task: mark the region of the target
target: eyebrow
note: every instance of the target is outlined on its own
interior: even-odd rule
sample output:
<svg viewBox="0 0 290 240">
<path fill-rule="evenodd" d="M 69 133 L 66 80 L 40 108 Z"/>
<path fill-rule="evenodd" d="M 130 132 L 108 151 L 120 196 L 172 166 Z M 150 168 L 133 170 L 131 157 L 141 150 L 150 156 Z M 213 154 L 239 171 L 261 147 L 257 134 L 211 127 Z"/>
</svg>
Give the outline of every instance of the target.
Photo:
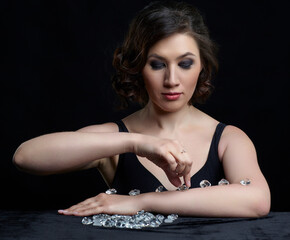
<svg viewBox="0 0 290 240">
<path fill-rule="evenodd" d="M 196 57 L 196 55 L 190 52 L 186 52 L 186 53 L 181 55 L 176 58 L 177 59 L 181 59 L 189 55 L 192 56 Z M 161 60 L 165 60 L 165 58 L 159 55 L 154 53 L 155 54 L 150 54 L 147 59 L 152 58 L 150 57 L 154 57 L 157 58 Z"/>
</svg>

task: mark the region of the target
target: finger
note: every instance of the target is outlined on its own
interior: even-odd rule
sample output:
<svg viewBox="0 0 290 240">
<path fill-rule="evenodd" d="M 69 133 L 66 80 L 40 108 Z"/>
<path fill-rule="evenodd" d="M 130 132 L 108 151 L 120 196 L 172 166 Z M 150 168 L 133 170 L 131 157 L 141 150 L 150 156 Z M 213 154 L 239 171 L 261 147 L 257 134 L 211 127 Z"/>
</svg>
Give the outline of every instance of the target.
<svg viewBox="0 0 290 240">
<path fill-rule="evenodd" d="M 189 160 L 189 157 L 187 153 L 183 153 L 182 156 L 183 157 L 182 160 L 179 160 L 178 165 L 180 165 L 180 167 L 177 167 L 176 172 L 179 174 L 176 174 L 180 177 L 183 177 L 185 183 L 187 187 L 190 187 L 191 185 L 191 180 L 190 182 L 191 176 L 192 161 Z"/>
<path fill-rule="evenodd" d="M 167 177 L 172 184 L 177 187 L 179 187 L 181 185 L 181 181 L 180 179 L 174 172 L 170 171 L 166 171 L 165 174 L 166 172 Z"/>
<path fill-rule="evenodd" d="M 167 167 L 172 173 L 175 172 L 177 165 L 177 163 L 175 158 L 169 151 L 168 154 L 166 156 L 166 160 L 168 167 Z"/>
<path fill-rule="evenodd" d="M 184 169 L 186 166 L 188 156 L 185 150 L 180 146 L 175 146 L 172 151 L 171 153 L 175 159 L 175 161 L 177 164 L 177 166 L 175 170 L 178 173 L 180 173 L 184 171 Z"/>
<path fill-rule="evenodd" d="M 176 159 L 177 163 L 177 166 L 175 171 L 178 175 L 179 176 L 183 176 L 189 173 L 187 172 L 190 172 L 191 168 L 191 162 L 186 158 L 188 158 L 187 154 L 184 154 L 180 155 L 179 153 L 179 158 Z"/>
<path fill-rule="evenodd" d="M 96 209 L 98 209 L 98 203 L 96 202 L 91 202 L 87 204 L 77 205 L 73 208 L 66 210 L 67 211 L 63 214 L 66 215 L 70 215 L 81 216 L 89 213 L 94 210 L 96 212 L 97 212 Z"/>
<path fill-rule="evenodd" d="M 190 174 L 188 174 L 184 176 L 184 182 L 189 189 L 191 186 L 191 178 Z"/>
<path fill-rule="evenodd" d="M 91 206 L 89 207 L 80 209 L 72 215 L 79 216 L 87 216 L 94 215 L 102 213 L 102 211 L 100 207 L 95 207 Z"/>
<path fill-rule="evenodd" d="M 77 211 L 77 209 L 78 209 L 82 206 L 84 206 L 84 204 L 78 204 L 71 206 L 71 207 L 64 210 L 64 213 L 70 213 L 71 214 L 73 212 Z"/>
<path fill-rule="evenodd" d="M 190 187 L 191 185 L 191 180 L 190 182 L 191 176 L 192 162 L 187 160 L 187 164 L 186 162 L 185 167 L 183 171 L 180 175 L 182 174 L 182 175 L 184 179 L 184 181 L 187 187 Z"/>
<path fill-rule="evenodd" d="M 184 171 L 186 167 L 183 163 L 179 162 L 177 165 L 176 170 L 175 168 L 175 172 L 178 176 L 182 175 L 180 176 L 184 175 L 182 174 Z"/>
<path fill-rule="evenodd" d="M 94 198 L 88 198 L 90 199 L 86 199 L 86 200 L 72 206 L 66 209 L 62 210 L 58 210 L 59 213 L 61 214 L 68 215 L 72 215 L 77 212 L 78 212 L 78 210 L 83 208 L 88 205 L 90 205 L 93 201 L 94 203 Z"/>
</svg>

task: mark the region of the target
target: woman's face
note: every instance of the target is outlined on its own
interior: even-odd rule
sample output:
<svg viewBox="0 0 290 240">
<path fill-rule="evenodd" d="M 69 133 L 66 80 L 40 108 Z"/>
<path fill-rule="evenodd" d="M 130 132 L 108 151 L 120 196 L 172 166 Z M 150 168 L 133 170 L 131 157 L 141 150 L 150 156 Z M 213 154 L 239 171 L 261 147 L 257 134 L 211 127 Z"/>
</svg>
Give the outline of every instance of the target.
<svg viewBox="0 0 290 240">
<path fill-rule="evenodd" d="M 147 92 L 148 92 L 149 100 L 152 104 L 160 110 L 168 112 L 174 112 L 186 106 L 190 100 L 194 92 L 201 69 L 202 69 L 198 46 L 195 40 L 191 36 L 184 34 L 175 34 L 167 38 L 161 40 L 151 47 L 148 54 L 147 61 L 142 71 L 142 74 Z"/>
</svg>

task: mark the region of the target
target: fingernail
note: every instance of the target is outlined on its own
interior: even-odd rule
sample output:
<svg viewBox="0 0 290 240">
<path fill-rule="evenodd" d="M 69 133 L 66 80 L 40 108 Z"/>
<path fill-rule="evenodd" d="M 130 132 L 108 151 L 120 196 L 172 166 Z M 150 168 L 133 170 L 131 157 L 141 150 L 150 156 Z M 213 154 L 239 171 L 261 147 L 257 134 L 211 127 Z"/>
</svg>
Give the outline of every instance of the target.
<svg viewBox="0 0 290 240">
<path fill-rule="evenodd" d="M 59 213 L 67 213 L 69 211 L 65 210 L 58 210 Z"/>
</svg>

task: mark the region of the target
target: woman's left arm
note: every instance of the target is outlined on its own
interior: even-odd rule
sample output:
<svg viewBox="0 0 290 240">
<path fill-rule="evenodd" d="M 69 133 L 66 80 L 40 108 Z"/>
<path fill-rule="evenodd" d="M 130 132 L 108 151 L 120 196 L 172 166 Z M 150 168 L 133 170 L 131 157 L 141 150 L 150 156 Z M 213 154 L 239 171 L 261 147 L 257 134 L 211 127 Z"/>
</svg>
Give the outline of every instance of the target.
<svg viewBox="0 0 290 240">
<path fill-rule="evenodd" d="M 222 161 L 226 179 L 231 183 L 229 185 L 215 186 L 204 188 L 196 188 L 181 192 L 165 192 L 161 194 L 147 194 L 144 198 L 145 209 L 149 211 L 155 211 L 165 213 L 177 213 L 181 215 L 198 216 L 231 217 L 260 217 L 268 214 L 270 210 L 270 191 L 267 183 L 259 167 L 255 148 L 252 142 L 244 132 L 237 128 L 232 126 L 227 126 L 222 135 L 219 146 L 219 154 Z M 251 183 L 245 186 L 239 183 L 244 179 L 249 179 Z"/>
<path fill-rule="evenodd" d="M 185 216 L 225 217 L 259 217 L 267 215 L 270 210 L 270 191 L 267 183 L 259 167 L 254 145 L 244 132 L 237 128 L 232 126 L 227 126 L 224 131 L 219 146 L 219 154 L 222 161 L 226 178 L 230 183 L 229 185 L 213 186 L 205 188 L 194 188 L 184 191 L 169 191 L 158 193 L 155 192 L 142 194 L 137 196 L 129 196 L 100 194 L 59 213 L 69 215 L 77 215 L 81 216 L 90 215 L 101 213 L 116 214 L 134 214 L 140 210 L 169 214 L 174 213 Z M 248 186 L 241 185 L 240 181 L 248 178 L 251 182 Z"/>
</svg>

